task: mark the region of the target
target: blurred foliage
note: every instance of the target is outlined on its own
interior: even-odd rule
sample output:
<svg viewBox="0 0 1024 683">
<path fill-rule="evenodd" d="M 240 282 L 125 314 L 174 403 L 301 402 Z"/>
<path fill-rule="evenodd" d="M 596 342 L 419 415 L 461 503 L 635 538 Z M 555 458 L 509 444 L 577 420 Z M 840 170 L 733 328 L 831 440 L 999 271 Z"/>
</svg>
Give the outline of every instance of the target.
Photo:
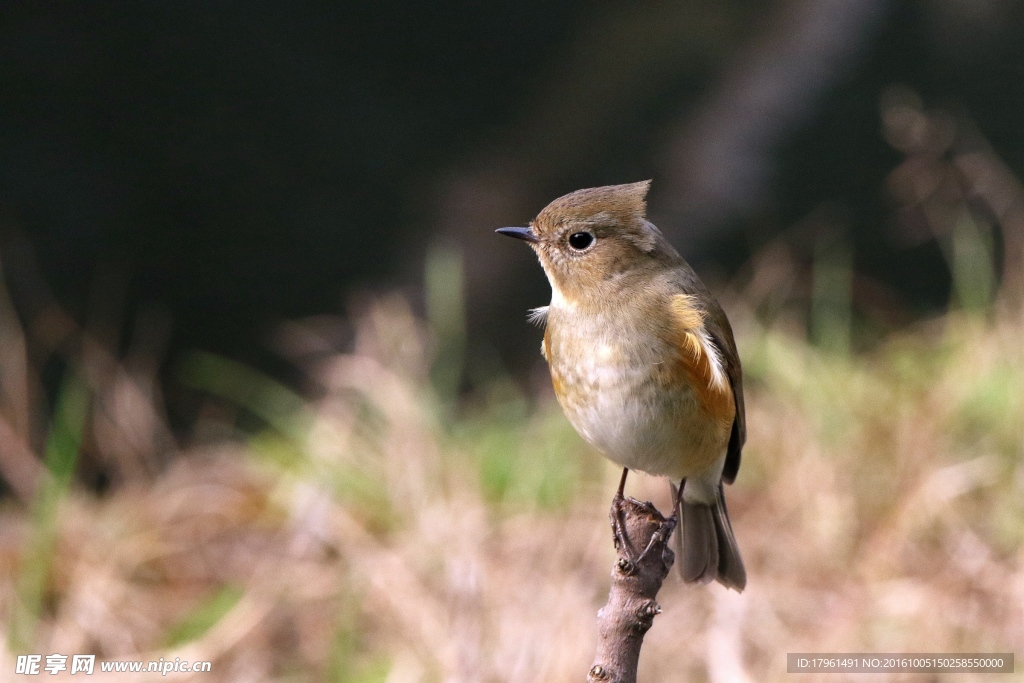
<svg viewBox="0 0 1024 683">
<path fill-rule="evenodd" d="M 23 651 L 36 641 L 37 621 L 53 609 L 52 596 L 55 587 L 50 584 L 59 533 L 62 504 L 73 481 L 87 415 L 89 395 L 85 386 L 72 370 L 66 378 L 60 393 L 45 451 L 45 478 L 40 483 L 31 514 L 31 531 L 26 543 L 19 576 L 15 578 L 17 600 L 10 613 L 10 629 L 8 633 L 8 646 L 14 651 Z"/>
<path fill-rule="evenodd" d="M 277 344 L 305 372 L 310 384 L 298 393 L 266 375 L 213 354 L 197 354 L 181 365 L 182 377 L 209 396 L 191 444 L 156 478 L 97 497 L 67 480 L 76 452 L 90 449 L 100 396 L 70 375 L 49 434 L 49 484 L 40 484 L 35 504 L 3 511 L 7 542 L 0 578 L 8 653 L 93 651 L 102 659 L 209 659 L 221 680 L 321 679 L 351 682 L 466 680 L 576 680 L 590 663 L 594 611 L 604 596 L 611 550 L 604 510 L 617 473 L 575 435 L 548 393 L 530 397 L 510 378 L 494 380 L 456 401 L 437 380 L 436 364 L 452 362 L 434 320 L 418 320 L 399 296 L 368 303 L 356 317 L 350 351 L 330 346 L 335 321 L 319 317 L 286 325 Z M 830 311 L 809 327 L 820 343 L 805 338 L 783 306 L 772 320 L 756 314 L 760 276 L 756 274 L 726 298 L 745 363 L 750 437 L 730 505 L 752 579 L 744 596 L 671 582 L 660 598 L 665 610 L 648 637 L 642 661 L 646 680 L 677 680 L 681 660 L 693 677 L 783 679 L 785 651 L 1014 651 L 1024 642 L 1018 586 L 1024 584 L 1023 442 L 1018 427 L 1024 384 L 1021 313 L 1001 298 L 980 310 L 967 305 L 861 353 L 836 342 L 850 329 L 842 295 L 815 294 Z M 639 475 L 630 480 L 634 495 L 668 504 L 664 482 Z M 820 250 L 834 275 L 836 245 Z"/>
<path fill-rule="evenodd" d="M 201 602 L 176 625 L 171 626 L 168 630 L 164 647 L 173 648 L 201 637 L 205 634 L 227 614 L 230 610 L 236 606 L 245 593 L 241 587 L 228 585 L 223 587 L 205 601 Z"/>
</svg>

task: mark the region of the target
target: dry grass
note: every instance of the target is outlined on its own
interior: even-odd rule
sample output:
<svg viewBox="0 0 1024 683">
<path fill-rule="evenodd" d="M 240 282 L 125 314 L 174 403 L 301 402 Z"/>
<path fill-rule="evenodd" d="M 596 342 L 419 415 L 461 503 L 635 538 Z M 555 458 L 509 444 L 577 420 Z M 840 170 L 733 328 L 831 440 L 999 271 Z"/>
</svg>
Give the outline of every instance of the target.
<svg viewBox="0 0 1024 683">
<path fill-rule="evenodd" d="M 0 602 L 7 617 L 0 671 L 10 677 L 16 653 L 95 653 L 102 659 L 210 659 L 214 672 L 193 679 L 228 681 L 581 681 L 593 657 L 596 611 L 606 597 L 612 554 L 606 511 L 616 473 L 576 438 L 549 397 L 531 402 L 500 382 L 453 418 L 430 388 L 427 334 L 399 299 L 385 299 L 360 316 L 353 350 L 336 350 L 324 320 L 290 325 L 281 342 L 315 384 L 303 398 L 225 360 L 197 355 L 185 370 L 188 380 L 222 397 L 197 430 L 196 445 L 175 452 L 141 386 L 152 386 L 108 358 L 105 381 L 82 369 L 84 390 L 66 389 L 65 429 L 50 429 L 50 469 L 82 440 L 94 455 L 128 462 L 114 491 L 99 498 L 48 474 L 21 475 L 22 504 L 7 504 L 0 527 Z M 826 353 L 777 328 L 761 328 L 741 305 L 732 305 L 748 376 L 749 443 L 737 485 L 728 492 L 734 525 L 748 564 L 749 586 L 744 595 L 669 581 L 640 662 L 642 681 L 783 680 L 787 652 L 1024 652 L 1024 475 L 1019 420 L 1024 411 L 1024 326 L 1018 313 L 1001 313 L 995 323 L 953 314 L 859 356 Z M 630 491 L 665 508 L 669 495 L 663 482 L 637 476 Z M 8 445 L 3 455 L 11 472 L 31 470 Z M 259 429 L 236 430 L 238 415 L 261 425 Z M 163 460 L 171 463 L 152 477 L 143 473 Z M 92 397 L 87 408 L 70 399 Z M 9 401 L 5 424 L 15 424 Z"/>
</svg>

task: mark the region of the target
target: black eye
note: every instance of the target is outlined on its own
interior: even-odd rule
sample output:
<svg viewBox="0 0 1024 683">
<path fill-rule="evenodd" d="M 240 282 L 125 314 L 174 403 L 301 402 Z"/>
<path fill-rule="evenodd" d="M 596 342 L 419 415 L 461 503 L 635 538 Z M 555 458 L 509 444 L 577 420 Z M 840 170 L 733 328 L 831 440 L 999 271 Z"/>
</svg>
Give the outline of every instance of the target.
<svg viewBox="0 0 1024 683">
<path fill-rule="evenodd" d="M 574 249 L 580 251 L 584 250 L 592 244 L 594 237 L 590 232 L 578 232 L 571 235 L 568 240 L 570 246 Z"/>
</svg>

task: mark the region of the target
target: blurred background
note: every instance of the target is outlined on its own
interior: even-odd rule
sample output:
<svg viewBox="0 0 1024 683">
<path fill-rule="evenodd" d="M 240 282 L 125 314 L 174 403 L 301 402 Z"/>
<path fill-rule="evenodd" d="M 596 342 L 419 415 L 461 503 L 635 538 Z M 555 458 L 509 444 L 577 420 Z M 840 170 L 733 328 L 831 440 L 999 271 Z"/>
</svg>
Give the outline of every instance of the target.
<svg viewBox="0 0 1024 683">
<path fill-rule="evenodd" d="M 616 474 L 571 431 L 555 403 L 526 309 L 547 303 L 549 289 L 530 251 L 493 235 L 494 227 L 525 224 L 551 199 L 581 187 L 653 179 L 648 213 L 721 299 L 734 324 L 747 378 L 750 442 L 729 502 L 751 580 L 744 595 L 669 582 L 641 661 L 643 681 L 783 679 L 786 652 L 1024 652 L 1024 474 L 1019 426 L 1024 412 L 1024 125 L 1024 4 L 1018 0 L 726 0 L 269 3 L 9 3 L 0 22 L 0 598 L 6 677 L 19 653 L 96 653 L 100 659 L 200 659 L 214 662 L 204 680 L 461 681 L 580 681 L 589 667 L 613 555 L 605 516 Z M 665 483 L 637 476 L 631 494 L 669 505 Z"/>
</svg>

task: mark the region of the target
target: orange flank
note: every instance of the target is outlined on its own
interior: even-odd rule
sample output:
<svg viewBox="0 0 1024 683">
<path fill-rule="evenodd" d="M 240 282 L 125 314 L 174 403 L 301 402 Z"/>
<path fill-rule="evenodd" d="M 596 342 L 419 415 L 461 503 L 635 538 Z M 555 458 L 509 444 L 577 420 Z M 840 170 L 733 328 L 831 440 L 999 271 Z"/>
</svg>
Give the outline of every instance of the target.
<svg viewBox="0 0 1024 683">
<path fill-rule="evenodd" d="M 565 389 L 561 374 L 556 369 L 557 365 L 551 362 L 550 347 L 550 328 L 546 328 L 542 343 L 542 355 L 549 364 L 550 374 L 555 395 L 562 401 L 565 397 Z"/>
<path fill-rule="evenodd" d="M 671 302 L 671 310 L 678 327 L 679 337 L 673 342 L 677 345 L 684 368 L 690 380 L 689 384 L 698 397 L 698 402 L 715 421 L 730 425 L 735 417 L 735 402 L 731 388 L 727 383 L 718 379 L 713 364 L 716 360 L 705 347 L 704 321 L 705 313 L 695 306 L 695 298 L 685 294 L 674 295 Z"/>
</svg>

